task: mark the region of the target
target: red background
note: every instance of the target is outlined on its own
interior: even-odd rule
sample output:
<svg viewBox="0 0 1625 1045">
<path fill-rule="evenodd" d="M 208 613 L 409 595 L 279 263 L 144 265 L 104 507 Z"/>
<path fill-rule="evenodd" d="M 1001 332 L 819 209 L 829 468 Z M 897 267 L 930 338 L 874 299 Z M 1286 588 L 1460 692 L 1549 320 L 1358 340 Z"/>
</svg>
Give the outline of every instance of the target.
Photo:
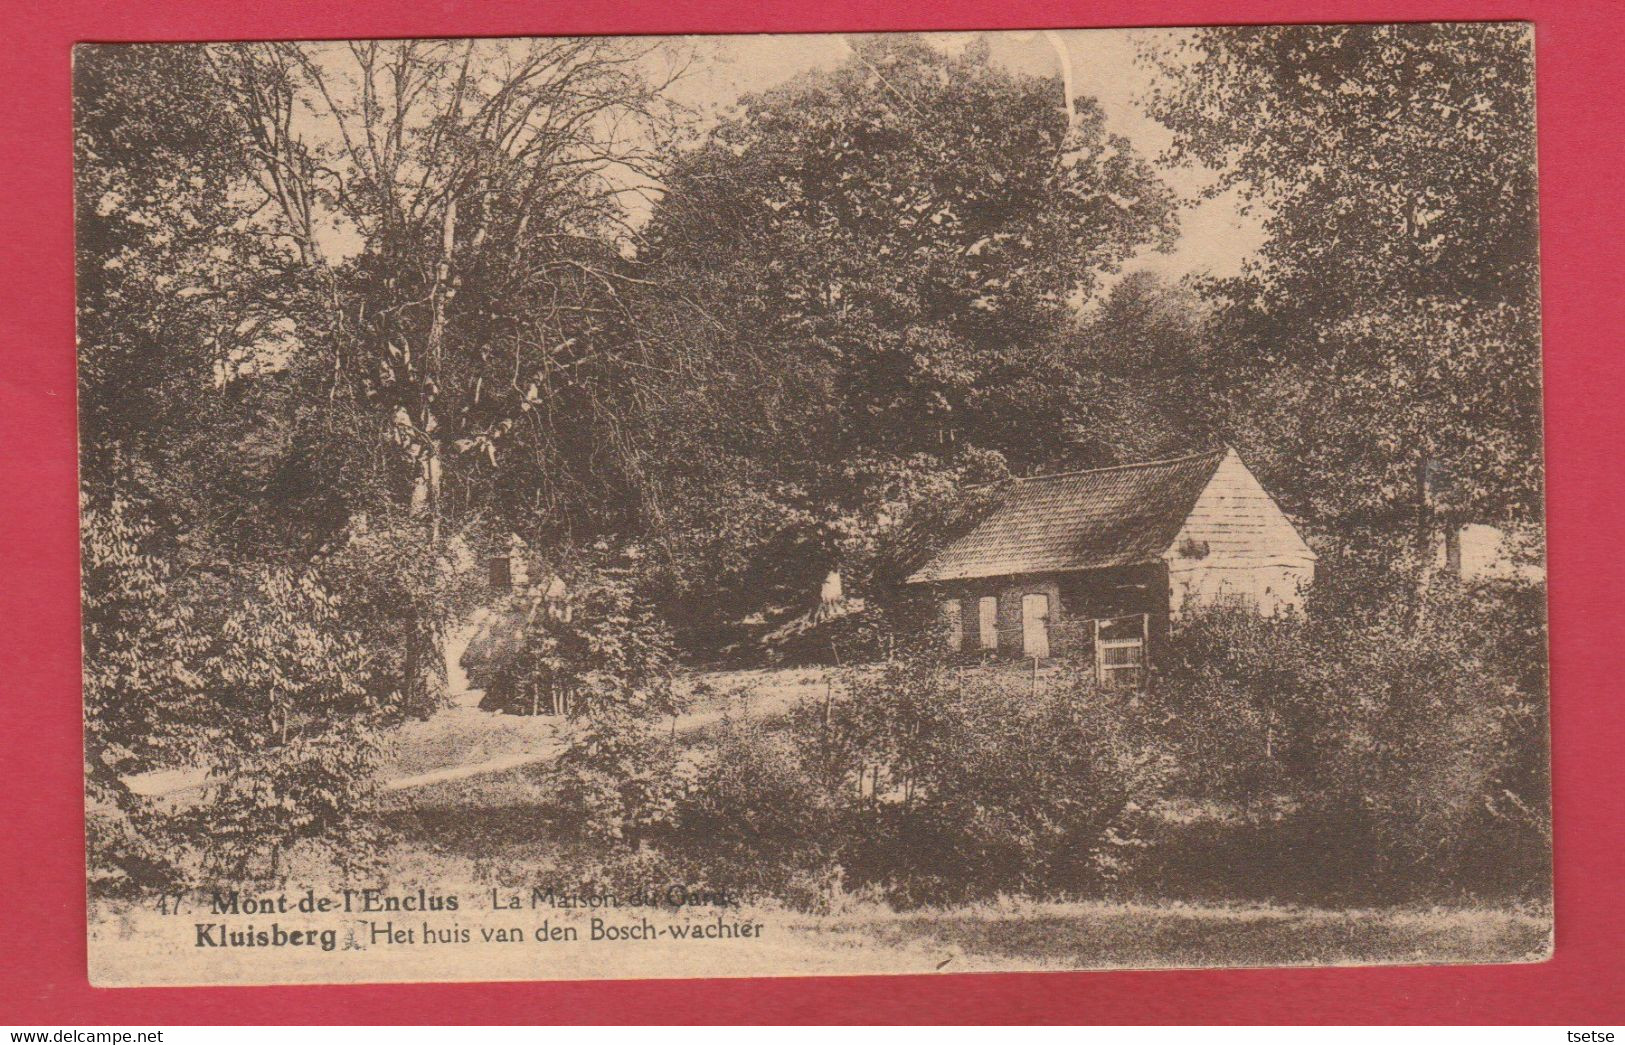
<svg viewBox="0 0 1625 1045">
<path fill-rule="evenodd" d="M 1625 1023 L 1625 837 L 1625 707 L 1618 681 L 1625 672 L 1625 639 L 1619 595 L 1625 587 L 1619 456 L 1625 368 L 1619 201 L 1622 194 L 1625 3 L 1615 0 L 1162 0 L 913 0 L 657 0 L 573 0 L 567 5 L 404 0 L 289 1 L 273 4 L 52 0 L 11 7 L 0 52 L 0 218 L 0 480 L 0 829 L 0 1022 L 32 1024 L 583 1022 L 951 1022 Z M 969 975 L 932 977 L 127 990 L 91 989 L 86 979 L 75 477 L 70 51 L 74 41 L 326 37 L 1013 28 L 1452 19 L 1527 19 L 1536 22 L 1547 413 L 1557 905 L 1557 956 L 1541 966 Z"/>
</svg>

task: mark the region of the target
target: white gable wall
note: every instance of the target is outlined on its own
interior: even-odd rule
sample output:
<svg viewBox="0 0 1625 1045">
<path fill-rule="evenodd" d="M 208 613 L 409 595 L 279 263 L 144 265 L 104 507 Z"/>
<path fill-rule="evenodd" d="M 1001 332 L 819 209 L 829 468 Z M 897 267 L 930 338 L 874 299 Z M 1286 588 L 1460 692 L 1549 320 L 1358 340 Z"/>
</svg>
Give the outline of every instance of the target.
<svg viewBox="0 0 1625 1045">
<path fill-rule="evenodd" d="M 1316 556 L 1233 449 L 1227 453 L 1199 497 L 1176 538 L 1162 556 L 1169 569 L 1171 614 L 1176 617 L 1186 609 L 1238 598 L 1268 616 L 1287 609 L 1302 610 L 1304 593 L 1313 580 Z"/>
</svg>

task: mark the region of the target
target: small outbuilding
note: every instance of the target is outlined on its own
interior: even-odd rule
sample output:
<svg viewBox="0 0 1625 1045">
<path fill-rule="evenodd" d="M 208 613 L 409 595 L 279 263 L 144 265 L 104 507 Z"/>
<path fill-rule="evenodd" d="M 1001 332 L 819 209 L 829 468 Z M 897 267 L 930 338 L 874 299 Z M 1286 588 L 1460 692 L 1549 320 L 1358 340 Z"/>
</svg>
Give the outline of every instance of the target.
<svg viewBox="0 0 1625 1045">
<path fill-rule="evenodd" d="M 1222 449 L 1173 459 L 1008 481 L 982 521 L 907 578 L 907 584 L 932 586 L 938 595 L 946 641 L 956 650 L 1044 659 L 1054 655 L 1091 656 L 1102 685 L 1137 685 L 1143 680 L 1157 644 L 1185 610 L 1223 600 L 1239 600 L 1267 616 L 1301 608 L 1304 592 L 1313 581 L 1316 555 L 1233 449 Z"/>
</svg>

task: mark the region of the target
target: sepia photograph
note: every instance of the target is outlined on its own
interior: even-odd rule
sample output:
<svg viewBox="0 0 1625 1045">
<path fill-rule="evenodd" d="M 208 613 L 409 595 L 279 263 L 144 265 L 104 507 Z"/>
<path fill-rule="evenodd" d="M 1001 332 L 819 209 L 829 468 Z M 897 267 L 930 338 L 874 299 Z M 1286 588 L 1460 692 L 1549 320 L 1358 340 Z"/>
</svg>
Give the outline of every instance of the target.
<svg viewBox="0 0 1625 1045">
<path fill-rule="evenodd" d="M 88 962 L 103 987 L 966 973 L 1049 970 L 1541 963 L 1554 953 L 1534 32 L 1527 22 L 1464 22 L 927 33 L 79 44 L 72 55 Z"/>
</svg>

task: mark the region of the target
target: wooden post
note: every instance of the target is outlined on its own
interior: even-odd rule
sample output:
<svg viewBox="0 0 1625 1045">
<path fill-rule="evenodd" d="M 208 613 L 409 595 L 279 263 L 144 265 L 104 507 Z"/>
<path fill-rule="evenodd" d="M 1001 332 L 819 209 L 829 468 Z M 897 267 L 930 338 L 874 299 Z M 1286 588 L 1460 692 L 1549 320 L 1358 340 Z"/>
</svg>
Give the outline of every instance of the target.
<svg viewBox="0 0 1625 1045">
<path fill-rule="evenodd" d="M 1095 679 L 1098 687 L 1104 688 L 1104 676 L 1103 659 L 1100 641 L 1100 620 L 1095 618 L 1091 621 L 1092 641 L 1092 649 Z"/>
<path fill-rule="evenodd" d="M 1142 613 L 1142 644 L 1140 653 L 1141 657 L 1141 676 L 1139 689 L 1143 690 L 1149 687 L 1151 664 L 1151 647 L 1149 639 L 1149 613 Z"/>
<path fill-rule="evenodd" d="M 1039 658 L 1035 655 L 1033 659 L 1031 681 L 1031 698 L 1036 701 L 1038 689 L 1038 680 Z"/>
</svg>

